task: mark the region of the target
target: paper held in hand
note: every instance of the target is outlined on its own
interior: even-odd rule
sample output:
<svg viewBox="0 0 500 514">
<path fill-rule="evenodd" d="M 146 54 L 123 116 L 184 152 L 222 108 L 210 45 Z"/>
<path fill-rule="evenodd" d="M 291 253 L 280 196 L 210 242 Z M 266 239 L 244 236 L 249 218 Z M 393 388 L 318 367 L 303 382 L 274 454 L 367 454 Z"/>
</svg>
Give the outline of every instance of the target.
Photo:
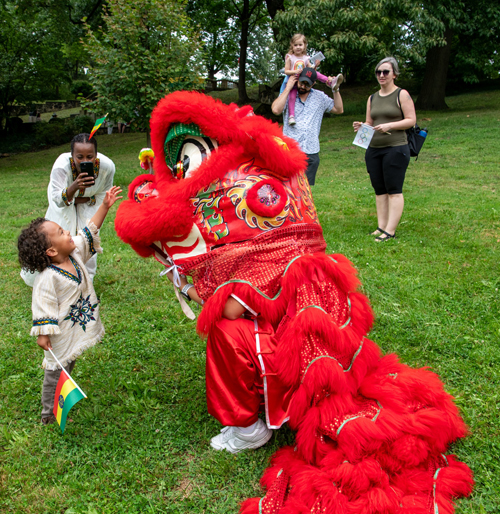
<svg viewBox="0 0 500 514">
<path fill-rule="evenodd" d="M 354 139 L 353 144 L 363 148 L 367 149 L 370 143 L 375 131 L 373 127 L 364 123 L 363 123 L 357 132 Z"/>
<path fill-rule="evenodd" d="M 321 53 L 323 52 L 317 52 L 317 53 L 313 55 L 310 59 L 314 66 L 317 60 L 321 61 L 325 59 L 325 56 Z"/>
</svg>

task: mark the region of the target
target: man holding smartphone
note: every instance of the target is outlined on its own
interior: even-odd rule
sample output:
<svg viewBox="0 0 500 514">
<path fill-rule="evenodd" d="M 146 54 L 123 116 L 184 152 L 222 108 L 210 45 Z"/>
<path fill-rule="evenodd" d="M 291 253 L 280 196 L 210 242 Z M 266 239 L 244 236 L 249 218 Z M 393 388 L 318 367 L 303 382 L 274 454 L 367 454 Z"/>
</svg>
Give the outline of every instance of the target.
<svg viewBox="0 0 500 514">
<path fill-rule="evenodd" d="M 46 219 L 58 223 L 64 230 L 69 230 L 72 235 L 76 235 L 80 229 L 86 226 L 87 221 L 93 216 L 102 203 L 106 193 L 112 186 L 115 170 L 114 162 L 104 155 L 97 152 L 97 142 L 95 137 L 89 140 L 89 134 L 83 133 L 75 136 L 71 142 L 71 152 L 61 154 L 56 160 L 53 166 L 48 187 L 48 195 L 49 207 L 45 215 Z M 87 262 L 86 266 L 92 279 L 96 273 L 96 254 Z M 20 274 L 27 284 L 33 286 L 35 275 L 24 271 Z"/>
</svg>

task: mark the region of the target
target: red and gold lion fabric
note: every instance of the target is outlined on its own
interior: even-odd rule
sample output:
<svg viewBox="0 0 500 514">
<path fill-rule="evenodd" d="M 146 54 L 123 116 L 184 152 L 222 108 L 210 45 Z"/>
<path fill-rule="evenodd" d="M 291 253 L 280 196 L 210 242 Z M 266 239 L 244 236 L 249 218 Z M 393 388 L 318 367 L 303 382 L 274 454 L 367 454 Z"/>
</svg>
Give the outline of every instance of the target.
<svg viewBox="0 0 500 514">
<path fill-rule="evenodd" d="M 153 256 L 166 267 L 175 264 L 182 274 L 191 276 L 197 292 L 205 302 L 197 324 L 198 332 L 209 337 L 218 328 L 227 299 L 233 294 L 255 314 L 255 362 L 260 364 L 267 426 L 276 429 L 286 420 L 296 433 L 296 445 L 278 451 L 261 481 L 266 495 L 245 501 L 241 509 L 244 514 L 320 514 L 452 514 L 454 498 L 470 494 L 473 483 L 471 469 L 446 452 L 448 445 L 468 432 L 452 399 L 437 376 L 426 369 L 413 369 L 399 362 L 395 355 L 383 355 L 377 345 L 367 337 L 374 319 L 367 298 L 358 291 L 359 283 L 352 265 L 343 255 L 328 255 L 309 186 L 304 174 L 306 158 L 294 141 L 284 136 L 278 126 L 252 113 L 251 109 L 227 105 L 199 93 L 177 92 L 162 99 L 151 116 L 151 136 L 155 157 L 153 174 L 139 176 L 129 187 L 129 199 L 119 206 L 116 221 L 117 234 L 143 257 Z M 241 320 L 224 321 L 225 325 L 237 327 Z"/>
</svg>

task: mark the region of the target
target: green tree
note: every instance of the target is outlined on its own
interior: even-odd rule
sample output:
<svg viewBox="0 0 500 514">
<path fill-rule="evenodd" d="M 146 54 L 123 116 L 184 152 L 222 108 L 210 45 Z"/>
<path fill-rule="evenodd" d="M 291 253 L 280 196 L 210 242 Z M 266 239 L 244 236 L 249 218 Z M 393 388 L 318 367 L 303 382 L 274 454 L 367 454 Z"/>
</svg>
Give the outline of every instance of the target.
<svg viewBox="0 0 500 514">
<path fill-rule="evenodd" d="M 423 9 L 417 13 L 413 43 L 416 53 L 426 57 L 422 84 L 416 105 L 418 109 L 433 110 L 446 109 L 445 96 L 448 72 L 451 69 L 455 79 L 467 82 L 476 82 L 483 77 L 498 78 L 500 70 L 500 61 L 498 55 L 498 49 L 500 45 L 500 3 L 483 0 L 464 0 L 457 2 L 450 0 L 427 0 L 423 5 Z"/>
<path fill-rule="evenodd" d="M 232 14 L 228 9 L 227 0 L 189 0 L 187 6 L 187 12 L 190 17 L 199 28 L 203 44 L 202 51 L 199 57 L 205 68 L 208 80 L 215 81 L 218 73 L 227 74 L 236 69 L 238 57 L 238 31 Z"/>
<path fill-rule="evenodd" d="M 392 31 L 397 29 L 397 24 L 384 15 L 380 8 L 380 3 L 373 0 L 291 0 L 284 11 L 277 11 L 273 24 L 278 30 L 278 42 L 284 54 L 288 49 L 290 37 L 295 33 L 304 33 L 309 41 L 308 50 L 310 54 L 312 50 L 321 51 L 326 59 L 322 65 L 321 72 L 326 74 L 342 72 L 352 81 L 365 76 L 367 66 L 371 67 L 379 55 L 389 51 L 393 40 Z"/>
<path fill-rule="evenodd" d="M 42 99 L 47 90 L 47 86 L 61 80 L 62 70 L 57 64 L 57 55 L 55 38 L 50 29 L 51 23 L 47 12 L 27 2 L 6 1 L 2 0 L 0 4 L 0 111 L 1 120 L 0 131 L 3 127 L 4 121 L 11 115 L 14 104 L 27 103 Z"/>
<path fill-rule="evenodd" d="M 239 45 L 240 49 L 238 63 L 238 104 L 245 104 L 250 102 L 246 89 L 246 73 L 248 53 L 249 38 L 249 34 L 256 30 L 262 22 L 266 20 L 268 16 L 264 6 L 263 0 L 241 0 L 237 2 L 233 0 L 232 5 L 233 14 L 239 29 L 240 36 Z"/>
<path fill-rule="evenodd" d="M 203 36 L 205 53 L 203 59 L 209 79 L 213 80 L 217 72 L 227 73 L 236 70 L 238 75 L 238 103 L 242 104 L 250 102 L 246 89 L 247 78 L 259 81 L 268 80 L 276 73 L 271 69 L 276 67 L 271 51 L 276 52 L 267 43 L 269 36 L 270 17 L 268 9 L 274 13 L 283 5 L 282 0 L 248 0 L 189 0 L 188 12 L 195 23 L 199 26 Z"/>
<path fill-rule="evenodd" d="M 52 0 L 43 2 L 45 8 L 50 14 L 52 25 L 52 30 L 58 37 L 57 47 L 62 56 L 61 60 L 68 77 L 68 81 L 82 79 L 84 75 L 84 68 L 88 66 L 89 56 L 81 43 L 86 34 L 86 26 L 90 25 L 93 29 L 98 29 L 102 24 L 103 0 Z"/>
<path fill-rule="evenodd" d="M 260 25 L 259 30 L 249 33 L 249 40 L 247 66 L 247 82 L 258 83 L 271 83 L 278 79 L 278 71 L 284 67 L 284 62 L 273 38 L 273 34 L 270 25 L 270 20 L 266 23 L 265 21 Z"/>
<path fill-rule="evenodd" d="M 83 75 L 83 68 L 89 59 L 79 40 L 84 34 L 84 19 L 95 26 L 99 24 L 102 0 L 54 0 L 43 2 L 36 0 L 0 0 L 0 131 L 5 119 L 11 116 L 14 104 L 26 104 L 59 96 L 60 87 Z"/>
<path fill-rule="evenodd" d="M 285 10 L 284 0 L 265 0 L 266 6 L 270 17 L 273 22 L 278 12 Z M 273 23 L 271 27 L 272 28 L 274 36 L 275 41 L 278 41 L 279 37 L 278 27 Z"/>
<path fill-rule="evenodd" d="M 185 3 L 177 0 L 109 0 L 103 18 L 106 28 L 106 33 L 88 28 L 88 35 L 85 41 L 85 47 L 92 59 L 92 65 L 89 71 L 89 79 L 96 93 L 96 98 L 86 102 L 85 106 L 100 115 L 109 112 L 109 119 L 129 121 L 133 119 L 137 126 L 147 131 L 149 143 L 149 118 L 152 110 L 161 98 L 171 92 L 183 89 L 194 89 L 201 86 L 200 70 L 201 66 L 193 57 L 199 51 L 201 44 L 199 37 L 192 29 L 190 20 L 185 13 Z"/>
</svg>

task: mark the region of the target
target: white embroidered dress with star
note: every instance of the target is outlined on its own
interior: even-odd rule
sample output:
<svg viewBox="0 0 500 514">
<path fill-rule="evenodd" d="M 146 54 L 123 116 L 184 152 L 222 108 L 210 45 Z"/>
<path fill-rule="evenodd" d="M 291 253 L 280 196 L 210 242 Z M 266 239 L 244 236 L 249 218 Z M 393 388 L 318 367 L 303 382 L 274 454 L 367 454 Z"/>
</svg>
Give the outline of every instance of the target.
<svg viewBox="0 0 500 514">
<path fill-rule="evenodd" d="M 97 227 L 93 223 L 89 223 L 73 239 L 76 246 L 70 257 L 75 268 L 76 276 L 52 264 L 36 277 L 33 288 L 32 301 L 33 325 L 31 331 L 31 336 L 49 335 L 53 351 L 63 366 L 76 359 L 82 352 L 98 343 L 104 334 L 104 328 L 99 317 L 99 303 L 85 263 L 96 253 L 102 253 Z M 49 370 L 54 370 L 59 368 L 50 352 L 46 352 L 42 367 Z"/>
</svg>

